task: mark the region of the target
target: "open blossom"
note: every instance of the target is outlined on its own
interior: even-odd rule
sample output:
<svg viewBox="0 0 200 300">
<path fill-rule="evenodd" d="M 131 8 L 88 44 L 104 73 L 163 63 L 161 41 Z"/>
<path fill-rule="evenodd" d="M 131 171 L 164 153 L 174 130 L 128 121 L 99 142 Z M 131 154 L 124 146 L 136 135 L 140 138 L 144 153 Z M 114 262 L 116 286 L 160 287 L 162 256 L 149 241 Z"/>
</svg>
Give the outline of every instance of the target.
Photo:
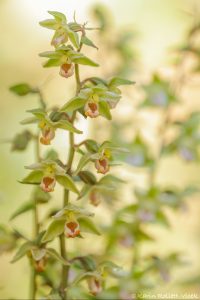
<svg viewBox="0 0 200 300">
<path fill-rule="evenodd" d="M 98 193 L 94 190 L 92 191 L 91 191 L 89 196 L 90 202 L 93 206 L 98 206 L 100 204 L 101 200 L 101 199 Z"/>
<path fill-rule="evenodd" d="M 42 179 L 40 186 L 43 191 L 46 192 L 53 192 L 54 190 L 54 188 L 56 184 L 56 180 L 54 176 L 44 176 Z"/>
<path fill-rule="evenodd" d="M 93 294 L 95 296 L 99 294 L 102 290 L 102 286 L 100 280 L 96 279 L 98 278 L 92 277 L 88 279 L 88 286 L 91 294 Z"/>
<path fill-rule="evenodd" d="M 90 101 L 86 103 L 84 108 L 85 114 L 86 116 L 91 118 L 95 118 L 99 116 L 99 107 L 98 103 Z"/>
<path fill-rule="evenodd" d="M 66 33 L 67 32 L 62 32 L 62 31 L 60 32 L 56 32 L 56 33 L 52 39 L 51 44 L 52 46 L 57 47 L 60 45 L 65 43 L 66 41 L 67 43 L 68 37 Z"/>
<path fill-rule="evenodd" d="M 105 174 L 109 171 L 110 167 L 109 165 L 109 161 L 107 157 L 105 156 L 103 156 L 103 157 L 95 161 L 95 168 L 96 168 L 98 173 Z"/>
<path fill-rule="evenodd" d="M 37 261 L 35 261 L 34 266 L 35 266 L 35 270 L 38 272 L 43 272 L 45 269 L 45 259 L 43 258 Z"/>
<path fill-rule="evenodd" d="M 49 126 L 49 125 L 42 121 L 41 123 L 40 121 L 39 127 L 41 128 L 42 136 L 40 139 L 40 143 L 42 143 L 44 145 L 50 145 L 51 141 L 54 139 L 55 135 L 55 129 Z"/>
<path fill-rule="evenodd" d="M 66 63 L 61 65 L 59 74 L 63 77 L 67 78 L 72 76 L 74 73 L 74 66 L 75 65 Z"/>
<path fill-rule="evenodd" d="M 80 233 L 80 227 L 78 221 L 74 220 L 71 220 L 65 223 L 65 225 L 64 232 L 65 236 L 69 238 L 73 238 L 79 235 Z"/>
</svg>

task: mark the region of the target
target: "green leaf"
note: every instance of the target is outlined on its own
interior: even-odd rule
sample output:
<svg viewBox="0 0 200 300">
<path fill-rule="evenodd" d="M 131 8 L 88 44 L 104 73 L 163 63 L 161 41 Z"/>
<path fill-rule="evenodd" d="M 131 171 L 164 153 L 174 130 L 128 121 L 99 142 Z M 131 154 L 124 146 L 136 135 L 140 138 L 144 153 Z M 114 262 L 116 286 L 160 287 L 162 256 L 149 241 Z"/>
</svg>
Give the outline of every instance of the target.
<svg viewBox="0 0 200 300">
<path fill-rule="evenodd" d="M 80 56 L 76 58 L 77 57 L 72 58 L 72 61 L 76 63 L 77 64 L 87 65 L 89 66 L 98 67 L 99 65 L 87 57 L 83 55 Z"/>
<path fill-rule="evenodd" d="M 101 235 L 100 231 L 98 229 L 91 219 L 85 217 L 81 217 L 78 219 L 79 225 L 80 223 L 81 232 L 85 232 L 92 233 L 97 235 Z"/>
<path fill-rule="evenodd" d="M 32 248 L 31 251 L 32 256 L 35 261 L 38 261 L 42 259 L 46 254 L 46 249 L 42 248 L 41 249 L 39 248 Z"/>
<path fill-rule="evenodd" d="M 43 64 L 44 69 L 45 68 L 50 67 L 57 67 L 61 65 L 62 63 L 61 64 L 61 59 L 60 58 L 58 59 L 49 59 L 48 61 Z"/>
<path fill-rule="evenodd" d="M 62 185 L 65 189 L 70 190 L 75 193 L 79 195 L 79 192 L 74 182 L 70 176 L 66 174 L 62 174 L 64 175 L 56 175 L 56 179 L 58 183 Z"/>
<path fill-rule="evenodd" d="M 76 171 L 74 172 L 74 176 L 75 176 L 83 169 L 85 165 L 89 162 L 92 155 L 90 154 L 86 154 L 82 156 L 78 164 Z"/>
<path fill-rule="evenodd" d="M 40 57 L 44 57 L 52 59 L 58 59 L 63 56 L 62 55 L 60 52 L 56 51 L 46 51 L 39 54 Z"/>
<path fill-rule="evenodd" d="M 26 130 L 25 130 L 21 133 L 17 134 L 14 138 L 12 142 L 12 151 L 22 151 L 26 149 L 28 145 L 32 138 L 32 135 L 30 131 Z"/>
<path fill-rule="evenodd" d="M 62 112 L 72 112 L 79 109 L 83 107 L 87 101 L 87 99 L 83 99 L 79 97 L 76 97 L 74 98 L 65 104 L 61 109 Z"/>
<path fill-rule="evenodd" d="M 20 247 L 15 255 L 12 260 L 11 263 L 14 263 L 20 259 L 27 254 L 28 251 L 30 251 L 33 245 L 32 243 L 28 242 L 25 243 L 21 245 L 23 246 Z"/>
<path fill-rule="evenodd" d="M 48 11 L 48 13 L 54 17 L 57 21 L 61 21 L 66 22 L 67 21 L 66 16 L 62 13 L 55 11 Z"/>
<path fill-rule="evenodd" d="M 43 172 L 40 170 L 34 170 L 28 174 L 21 182 L 20 180 L 20 183 L 25 184 L 40 184 L 41 181 L 43 176 Z"/>
<path fill-rule="evenodd" d="M 12 220 L 16 218 L 18 216 L 25 213 L 26 212 L 32 210 L 34 207 L 34 205 L 32 201 L 29 201 L 23 204 L 11 215 L 10 220 Z"/>
<path fill-rule="evenodd" d="M 74 46 L 75 47 L 78 49 L 79 47 L 79 38 L 77 33 L 72 30 L 68 27 L 65 29 L 67 29 L 67 33 L 69 38 L 71 42 Z"/>
<path fill-rule="evenodd" d="M 73 126 L 72 123 L 68 122 L 70 121 L 65 120 L 61 120 L 57 122 L 54 122 L 53 125 L 57 128 L 58 128 L 70 131 L 71 132 L 79 134 L 82 134 L 83 132 Z"/>
<path fill-rule="evenodd" d="M 49 226 L 42 239 L 42 243 L 44 243 L 48 242 L 52 240 L 63 233 L 64 231 L 64 225 L 66 221 L 66 220 L 61 219 L 63 220 L 53 220 L 51 224 Z"/>
<path fill-rule="evenodd" d="M 55 249 L 51 248 L 46 248 L 46 251 L 49 255 L 57 260 L 64 265 L 69 265 L 69 262 L 64 259 Z"/>
<path fill-rule="evenodd" d="M 66 220 L 66 218 L 69 212 L 72 212 L 78 216 L 79 216 L 93 217 L 95 215 L 89 211 L 88 211 L 84 208 L 80 207 L 76 205 L 70 204 L 69 204 L 67 205 L 61 210 L 56 213 L 56 215 L 52 216 L 56 219 L 62 220 Z"/>
<path fill-rule="evenodd" d="M 88 151 L 93 153 L 97 153 L 99 149 L 99 146 L 96 141 L 92 140 L 93 139 L 89 139 L 85 141 L 85 146 Z"/>
<path fill-rule="evenodd" d="M 56 30 L 58 28 L 58 24 L 57 24 L 56 20 L 50 19 L 46 19 L 46 20 L 39 22 L 40 26 L 53 30 Z"/>
<path fill-rule="evenodd" d="M 109 120 L 113 119 L 112 118 L 112 114 L 111 116 L 110 109 L 108 103 L 104 101 L 100 101 L 99 104 L 99 111 L 102 116 Z"/>
<path fill-rule="evenodd" d="M 96 177 L 93 175 L 94 174 L 88 171 L 80 171 L 78 174 L 78 175 L 84 183 L 92 185 L 96 183 L 97 182 Z"/>
<path fill-rule="evenodd" d="M 27 112 L 31 113 L 36 117 L 39 119 L 43 120 L 45 118 L 46 114 L 46 112 L 42 109 L 38 108 L 38 109 L 27 110 Z"/>
<path fill-rule="evenodd" d="M 21 121 L 20 124 L 22 125 L 33 124 L 38 122 L 38 119 L 34 117 L 30 117 L 28 118 L 27 118 Z"/>
<path fill-rule="evenodd" d="M 98 49 L 94 43 L 86 36 L 85 35 L 81 37 L 81 43 L 86 44 L 84 45 L 90 46 L 94 48 Z"/>
<path fill-rule="evenodd" d="M 24 96 L 30 93 L 34 93 L 35 92 L 31 87 L 31 86 L 25 83 L 20 83 L 22 84 L 18 84 L 10 87 L 10 91 L 18 95 L 19 96 Z"/>
<path fill-rule="evenodd" d="M 109 86 L 117 86 L 115 87 L 122 85 L 130 85 L 135 84 L 135 82 L 125 79 L 117 77 L 112 78 L 109 82 Z"/>
</svg>

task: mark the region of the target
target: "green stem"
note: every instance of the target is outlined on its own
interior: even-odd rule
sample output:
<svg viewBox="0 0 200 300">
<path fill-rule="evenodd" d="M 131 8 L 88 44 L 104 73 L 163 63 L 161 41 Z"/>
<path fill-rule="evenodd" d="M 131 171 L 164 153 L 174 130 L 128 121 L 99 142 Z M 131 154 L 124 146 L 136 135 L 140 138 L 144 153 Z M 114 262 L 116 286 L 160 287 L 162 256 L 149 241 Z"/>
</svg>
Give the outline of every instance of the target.
<svg viewBox="0 0 200 300">
<path fill-rule="evenodd" d="M 34 267 L 35 266 L 32 266 L 31 275 L 30 293 L 30 299 L 36 299 L 37 287 L 37 273 Z M 35 198 L 34 202 L 33 219 L 34 228 L 33 239 L 34 239 L 38 236 L 39 232 L 39 217 L 37 204 L 37 200 Z M 35 147 L 36 159 L 37 162 L 40 161 L 40 153 L 39 138 L 39 134 L 38 134 L 35 139 L 35 143 L 36 149 Z"/>
<path fill-rule="evenodd" d="M 61 279 L 60 288 L 61 296 L 63 300 L 67 300 L 68 299 L 67 290 L 68 284 L 68 280 L 69 266 L 64 266 L 63 264 L 62 269 L 62 275 Z M 69 152 L 67 166 L 67 172 L 70 176 L 71 174 L 71 170 L 75 152 L 74 141 L 74 133 L 70 132 L 69 135 L 69 147 L 70 145 Z M 67 260 L 67 252 L 64 233 L 60 237 L 60 248 L 61 256 L 65 259 Z M 79 68 L 78 64 L 75 64 L 75 69 L 76 89 L 76 96 L 79 92 L 81 87 L 81 84 L 79 72 Z M 64 190 L 64 192 L 63 207 L 65 207 L 69 202 L 69 190 Z M 76 116 L 76 112 L 74 112 L 71 119 L 71 123 L 73 124 L 75 120 Z"/>
</svg>

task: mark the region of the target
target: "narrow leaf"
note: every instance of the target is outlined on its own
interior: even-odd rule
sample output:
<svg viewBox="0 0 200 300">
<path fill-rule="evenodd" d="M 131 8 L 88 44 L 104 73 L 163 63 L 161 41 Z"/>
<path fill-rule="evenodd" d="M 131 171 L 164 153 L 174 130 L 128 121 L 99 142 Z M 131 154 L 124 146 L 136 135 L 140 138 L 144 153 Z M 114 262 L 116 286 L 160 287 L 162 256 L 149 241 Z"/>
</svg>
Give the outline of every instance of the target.
<svg viewBox="0 0 200 300">
<path fill-rule="evenodd" d="M 25 184 L 39 184 L 41 181 L 43 176 L 43 172 L 40 170 L 34 170 L 28 174 L 21 182 L 20 180 L 20 183 Z"/>
<path fill-rule="evenodd" d="M 65 189 L 70 190 L 75 193 L 79 195 L 79 192 L 74 182 L 70 176 L 66 174 L 62 174 L 64 175 L 56 175 L 56 179 L 58 183 L 62 185 Z"/>
<path fill-rule="evenodd" d="M 99 104 L 99 111 L 102 116 L 109 120 L 113 119 L 112 118 L 112 114 L 111 116 L 110 109 L 108 103 L 104 101 L 100 101 Z"/>
<path fill-rule="evenodd" d="M 49 226 L 42 239 L 42 243 L 45 243 L 52 240 L 63 233 L 64 231 L 64 225 L 66 221 L 62 219 L 63 220 L 53 220 L 51 224 Z"/>
</svg>

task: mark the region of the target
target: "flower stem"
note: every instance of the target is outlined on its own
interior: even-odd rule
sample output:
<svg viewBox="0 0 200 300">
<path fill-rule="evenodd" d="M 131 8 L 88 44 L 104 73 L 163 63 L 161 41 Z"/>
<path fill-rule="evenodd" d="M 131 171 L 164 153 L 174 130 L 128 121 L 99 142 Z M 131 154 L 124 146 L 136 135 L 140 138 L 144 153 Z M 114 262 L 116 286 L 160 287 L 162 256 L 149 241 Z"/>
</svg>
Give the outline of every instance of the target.
<svg viewBox="0 0 200 300">
<path fill-rule="evenodd" d="M 39 233 L 39 217 L 37 204 L 37 200 L 35 199 L 34 198 L 34 202 L 33 219 L 33 224 L 34 230 L 33 235 L 33 239 L 37 238 L 37 237 Z M 37 273 L 34 267 L 35 266 L 32 266 L 31 275 L 30 292 L 30 299 L 36 299 L 37 287 L 37 283 L 36 279 L 37 277 Z M 39 134 L 38 134 L 35 139 L 35 143 L 36 151 L 35 149 L 36 156 L 36 160 L 37 162 L 40 161 L 40 153 L 39 138 Z"/>
<path fill-rule="evenodd" d="M 63 264 L 62 269 L 62 275 L 61 279 L 60 288 L 61 296 L 63 300 L 67 300 L 68 298 L 67 292 L 68 282 L 69 266 L 64 266 Z M 67 172 L 70 176 L 71 174 L 71 170 L 75 152 L 74 141 L 74 133 L 70 132 L 69 135 L 69 152 L 67 164 Z M 67 252 L 66 248 L 65 237 L 63 233 L 60 237 L 60 249 L 61 255 L 66 261 L 67 259 Z M 78 64 L 75 64 L 75 69 L 76 89 L 76 95 L 79 93 L 81 85 L 80 77 L 79 72 L 79 68 Z M 64 190 L 63 208 L 64 207 L 69 203 L 69 190 Z M 76 112 L 74 112 L 71 119 L 71 123 L 73 124 L 75 120 L 76 116 Z"/>
</svg>

